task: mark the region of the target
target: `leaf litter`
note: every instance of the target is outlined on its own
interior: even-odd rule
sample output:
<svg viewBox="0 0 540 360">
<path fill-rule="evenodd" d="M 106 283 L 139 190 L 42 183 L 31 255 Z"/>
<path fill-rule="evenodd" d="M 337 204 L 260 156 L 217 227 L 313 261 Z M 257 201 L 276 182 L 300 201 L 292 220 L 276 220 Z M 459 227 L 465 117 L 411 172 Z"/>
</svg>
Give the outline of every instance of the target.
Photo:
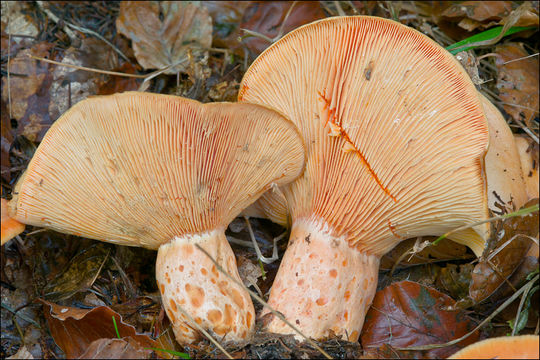
<svg viewBox="0 0 540 360">
<path fill-rule="evenodd" d="M 444 47 L 498 26 L 538 26 L 538 3 L 488 2 L 435 3 L 349 2 L 244 2 L 196 3 L 148 2 L 103 3 L 99 2 L 2 3 L 2 196 L 9 198 L 14 182 L 25 168 L 45 131 L 67 108 L 88 96 L 140 89 L 142 84 L 149 91 L 187 96 L 202 101 L 234 101 L 244 71 L 257 54 L 282 35 L 303 24 L 329 16 L 360 14 L 392 18 L 428 34 Z M 143 249 L 122 248 L 30 227 L 20 238 L 2 247 L 2 357 L 28 351 L 33 358 L 67 356 L 62 333 L 47 334 L 65 326 L 79 334 L 71 350 L 85 357 L 173 357 L 172 353 L 148 351 L 139 340 L 150 341 L 154 348 L 187 353 L 194 358 L 211 358 L 224 355 L 207 340 L 182 348 L 175 342 L 169 322 L 160 305 L 154 275 L 154 253 Z M 416 344 L 430 344 L 429 327 L 436 323 L 443 329 L 452 329 L 437 335 L 440 342 L 451 340 L 486 318 L 538 269 L 538 257 L 528 255 L 531 239 L 538 241 L 538 231 L 529 218 L 513 218 L 493 224 L 503 234 L 491 240 L 492 246 L 479 261 L 465 247 L 448 241 L 431 248 L 420 245 L 431 238 L 406 240 L 383 258 L 378 292 L 359 344 L 330 338 L 317 343 L 334 358 L 415 356 L 422 357 L 446 356 L 450 350 L 405 351 L 397 336 L 387 345 L 379 346 L 388 336 L 388 317 L 381 316 L 380 309 L 392 316 L 394 336 L 405 329 L 417 335 Z M 469 51 L 471 67 L 478 72 L 479 88 L 503 110 L 513 130 L 535 143 L 533 135 L 538 139 L 538 81 L 529 81 L 538 76 L 538 46 L 531 38 L 535 30 L 517 32 L 484 47 L 474 47 Z M 322 357 L 318 349 L 289 337 L 263 332 L 263 319 L 258 319 L 256 335 L 249 345 L 231 352 L 234 357 Z M 514 301 L 495 318 L 506 326 L 482 329 L 481 338 L 508 332 L 531 333 L 538 324 L 538 292 L 531 291 Z M 261 268 L 253 249 L 234 245 L 246 285 L 266 295 L 279 265 L 279 260 Z M 284 230 L 266 221 L 251 221 L 265 257 L 271 255 L 271 239 Z M 148 80 L 99 74 L 29 59 L 28 54 L 66 64 L 146 76 Z M 251 241 L 245 230 L 227 233 L 243 241 Z M 403 325 L 406 318 L 423 315 L 424 319 Z M 118 340 L 110 316 L 114 316 L 122 338 Z M 99 330 L 103 337 L 91 338 L 91 326 Z M 287 241 L 279 242 L 279 255 L 283 254 Z M 404 300 L 396 307 L 396 298 Z M 63 316 L 62 309 L 72 316 Z"/>
</svg>

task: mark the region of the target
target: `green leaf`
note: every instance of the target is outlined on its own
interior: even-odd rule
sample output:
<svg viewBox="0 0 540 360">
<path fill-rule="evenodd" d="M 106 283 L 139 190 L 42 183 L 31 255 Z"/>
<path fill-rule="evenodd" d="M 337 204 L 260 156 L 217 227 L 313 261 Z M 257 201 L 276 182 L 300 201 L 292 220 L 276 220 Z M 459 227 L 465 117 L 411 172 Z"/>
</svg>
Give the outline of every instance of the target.
<svg viewBox="0 0 540 360">
<path fill-rule="evenodd" d="M 496 38 L 501 32 L 504 26 L 498 26 L 474 35 L 449 46 L 446 49 L 454 55 L 461 51 L 465 51 L 471 49 L 475 47 L 474 45 L 469 47 L 459 48 L 464 45 L 471 44 L 482 41 L 490 40 Z M 506 36 L 519 32 L 532 29 L 535 29 L 534 25 L 529 27 L 512 27 L 505 32 L 504 36 Z"/>
</svg>

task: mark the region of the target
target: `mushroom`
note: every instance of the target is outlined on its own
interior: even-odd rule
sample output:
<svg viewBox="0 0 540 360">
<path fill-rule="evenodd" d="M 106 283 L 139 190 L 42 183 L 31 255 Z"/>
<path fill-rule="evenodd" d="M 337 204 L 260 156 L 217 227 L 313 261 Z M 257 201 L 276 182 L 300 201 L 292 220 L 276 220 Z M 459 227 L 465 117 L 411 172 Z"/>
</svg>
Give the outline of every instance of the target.
<svg viewBox="0 0 540 360">
<path fill-rule="evenodd" d="M 539 335 L 521 335 L 519 336 L 506 336 L 487 339 L 469 345 L 449 357 L 449 359 L 539 359 Z"/>
<path fill-rule="evenodd" d="M 296 180 L 281 187 L 291 212 L 292 226 L 289 243 L 270 292 L 269 306 L 280 312 L 308 336 L 320 339 L 334 334 L 352 341 L 358 340 L 366 312 L 376 291 L 379 259 L 403 239 L 417 236 L 440 235 L 463 225 L 471 225 L 488 217 L 486 186 L 482 166 L 489 139 L 487 125 L 477 91 L 465 71 L 447 51 L 419 32 L 393 21 L 375 17 L 355 16 L 329 18 L 300 27 L 273 44 L 254 61 L 243 78 L 239 94 L 239 101 L 270 106 L 285 114 L 297 125 L 305 141 L 307 152 L 305 173 Z M 482 253 L 489 230 L 486 223 L 453 234 L 452 239 L 469 246 L 478 256 Z M 292 333 L 290 326 L 273 316 L 268 325 L 269 332 Z"/>
<path fill-rule="evenodd" d="M 205 249 L 230 276 L 239 280 L 235 257 L 224 233 L 228 223 L 274 184 L 281 185 L 298 177 L 303 170 L 305 153 L 303 142 L 294 124 L 276 112 L 265 107 L 248 104 L 218 103 L 202 104 L 196 101 L 173 96 L 130 92 L 116 95 L 90 98 L 77 104 L 53 124 L 34 155 L 23 178 L 17 184 L 14 198 L 10 203 L 10 216 L 21 223 L 44 227 L 62 232 L 123 245 L 158 249 L 156 276 L 164 307 L 172 323 L 176 339 L 183 344 L 192 342 L 200 336 L 190 318 L 225 342 L 239 342 L 249 339 L 254 326 L 254 308 L 248 293 L 217 270 L 215 265 L 197 246 Z"/>
<path fill-rule="evenodd" d="M 539 151 L 538 144 L 533 142 L 527 137 L 525 135 L 518 134 L 514 135 L 516 144 L 520 159 L 523 175 L 525 181 L 528 198 L 531 199 L 539 197 L 539 175 L 538 171 L 539 161 Z"/>
<path fill-rule="evenodd" d="M 479 93 L 488 124 L 489 136 L 489 147 L 485 157 L 485 170 L 488 188 L 488 207 L 494 214 L 499 215 L 514 211 L 522 207 L 527 201 L 527 195 L 525 183 L 522 173 L 520 158 L 514 137 L 501 112 L 483 95 Z"/>
<path fill-rule="evenodd" d="M 8 210 L 8 201 L 2 198 L 1 201 L 1 242 L 2 246 L 8 240 L 13 238 L 23 232 L 25 228 L 24 224 L 17 221 L 8 215 L 9 211 Z"/>
</svg>

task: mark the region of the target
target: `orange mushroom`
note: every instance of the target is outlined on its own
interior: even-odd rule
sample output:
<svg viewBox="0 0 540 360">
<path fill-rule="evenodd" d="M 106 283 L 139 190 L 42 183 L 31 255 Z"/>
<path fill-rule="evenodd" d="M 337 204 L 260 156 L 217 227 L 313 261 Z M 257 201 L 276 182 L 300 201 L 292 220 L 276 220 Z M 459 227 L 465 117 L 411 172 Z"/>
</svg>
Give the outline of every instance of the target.
<svg viewBox="0 0 540 360">
<path fill-rule="evenodd" d="M 487 339 L 477 342 L 466 347 L 449 357 L 449 359 L 539 359 L 539 335 L 522 335 L 520 336 L 506 336 Z"/>
<path fill-rule="evenodd" d="M 270 106 L 285 114 L 299 127 L 307 147 L 306 170 L 301 177 L 282 188 L 291 212 L 292 226 L 289 244 L 271 290 L 269 304 L 310 337 L 321 338 L 334 334 L 356 342 L 362 328 L 364 317 L 376 290 L 379 259 L 403 239 L 418 236 L 442 234 L 461 226 L 475 223 L 488 217 L 486 186 L 482 166 L 489 139 L 487 124 L 477 92 L 465 71 L 447 51 L 419 32 L 391 20 L 372 17 L 357 16 L 329 18 L 300 27 L 283 37 L 259 56 L 244 75 L 239 94 L 239 101 Z M 485 224 L 453 234 L 453 239 L 469 246 L 478 256 L 482 253 L 489 230 Z M 267 327 L 272 332 L 293 333 L 285 323 L 274 317 Z"/>
<path fill-rule="evenodd" d="M 222 340 L 237 342 L 249 339 L 254 325 L 254 309 L 248 292 L 219 272 L 209 258 L 194 245 L 202 247 L 233 277 L 239 280 L 235 257 L 224 233 L 228 223 L 246 207 L 275 184 L 280 185 L 299 177 L 304 165 L 304 145 L 295 126 L 275 111 L 251 104 L 214 103 L 204 104 L 179 97 L 134 92 L 87 99 L 77 104 L 53 124 L 38 148 L 23 177 L 17 185 L 10 206 L 10 216 L 21 223 L 45 227 L 62 232 L 123 245 L 158 249 L 156 276 L 165 309 L 172 323 L 176 338 L 181 343 L 190 343 L 200 336 L 190 318 Z"/>
<path fill-rule="evenodd" d="M 539 196 L 539 174 L 538 170 L 539 164 L 539 148 L 538 144 L 533 142 L 528 136 L 518 134 L 514 135 L 516 144 L 520 158 L 521 165 L 526 185 L 527 194 L 529 199 L 538 198 Z"/>
</svg>

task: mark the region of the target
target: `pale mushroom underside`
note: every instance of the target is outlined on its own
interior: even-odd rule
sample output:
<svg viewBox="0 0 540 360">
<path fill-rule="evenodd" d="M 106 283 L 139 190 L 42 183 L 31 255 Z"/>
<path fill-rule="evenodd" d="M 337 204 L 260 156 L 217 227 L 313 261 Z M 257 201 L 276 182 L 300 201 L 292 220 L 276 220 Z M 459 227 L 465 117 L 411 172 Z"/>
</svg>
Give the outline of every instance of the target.
<svg viewBox="0 0 540 360">
<path fill-rule="evenodd" d="M 143 93 L 125 93 L 111 96 L 90 98 L 75 105 L 51 127 L 34 156 L 16 190 L 16 219 L 22 223 L 51 228 L 63 232 L 124 245 L 141 246 L 154 249 L 176 236 L 201 233 L 217 229 L 225 229 L 228 223 L 274 183 L 281 185 L 297 177 L 303 169 L 304 150 L 302 141 L 295 126 L 274 111 L 259 106 L 225 103 L 202 104 L 192 100 L 171 96 Z"/>
<path fill-rule="evenodd" d="M 465 72 L 449 53 L 419 32 L 390 20 L 358 16 L 325 19 L 302 27 L 287 35 L 260 55 L 246 72 L 239 94 L 239 101 L 268 105 L 285 114 L 299 127 L 307 147 L 306 171 L 300 178 L 282 188 L 292 211 L 292 222 L 304 218 L 327 225 L 336 237 L 345 236 L 358 250 L 381 256 L 401 240 L 415 236 L 442 234 L 457 227 L 485 219 L 487 215 L 486 188 L 482 169 L 483 159 L 488 143 L 488 130 L 476 90 Z M 479 255 L 482 250 L 488 227 L 483 225 L 456 235 L 457 240 L 466 243 Z"/>
</svg>

